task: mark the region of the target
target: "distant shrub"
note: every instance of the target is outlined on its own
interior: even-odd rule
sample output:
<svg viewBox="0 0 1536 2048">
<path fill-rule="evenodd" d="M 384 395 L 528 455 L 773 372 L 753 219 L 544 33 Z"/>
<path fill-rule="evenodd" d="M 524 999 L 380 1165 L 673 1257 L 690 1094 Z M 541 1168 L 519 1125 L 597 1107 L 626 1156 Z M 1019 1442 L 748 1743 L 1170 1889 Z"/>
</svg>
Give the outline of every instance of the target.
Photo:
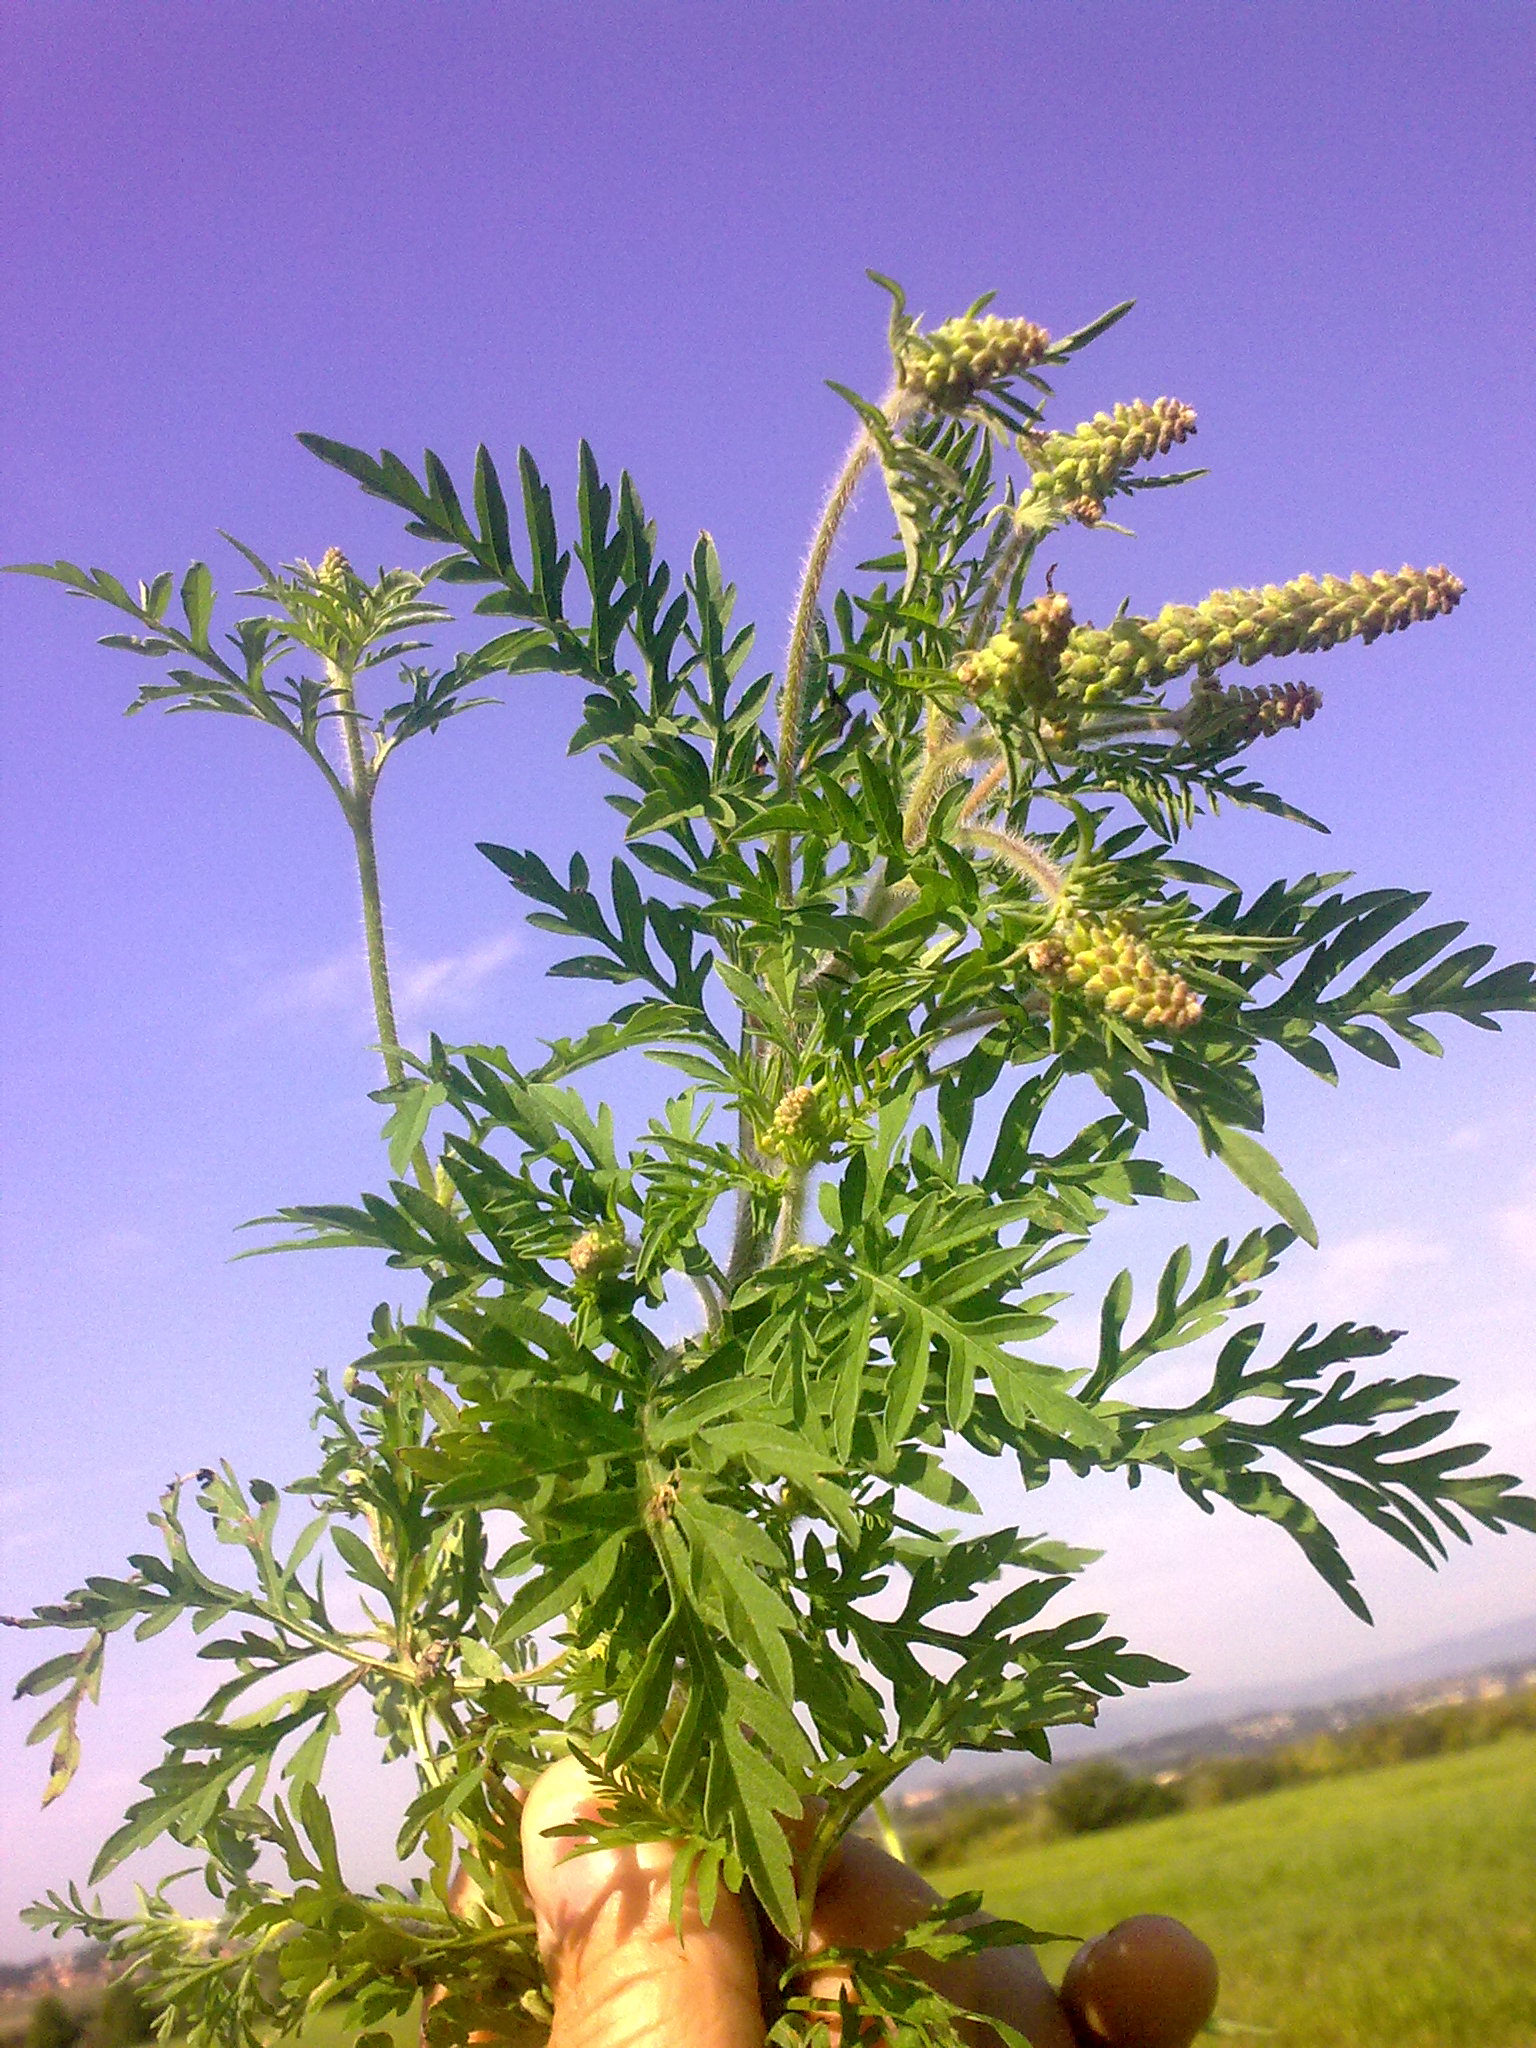
<svg viewBox="0 0 1536 2048">
<path fill-rule="evenodd" d="M 1295 1764 L 1282 1752 L 1268 1752 L 1252 1755 L 1204 1759 L 1193 1766 L 1178 1784 L 1183 1805 L 1201 1808 L 1259 1796 L 1295 1779 L 1300 1774 Z"/>
<path fill-rule="evenodd" d="M 89 2048 L 129 2048 L 152 2039 L 155 2033 L 155 2011 L 134 1983 L 119 1977 L 107 1987 L 96 2015 L 90 2026 L 88 2037 Z"/>
<path fill-rule="evenodd" d="M 81 2024 L 56 1995 L 48 1994 L 37 2000 L 32 2009 L 23 2038 L 24 2048 L 73 2048 L 83 2032 Z"/>
<path fill-rule="evenodd" d="M 1173 1811 L 1182 1803 L 1174 1788 L 1131 1775 L 1122 1766 L 1109 1759 L 1082 1763 L 1062 1773 L 1051 1783 L 1045 1795 L 1045 1805 L 1062 1833 L 1084 1834 Z"/>
</svg>

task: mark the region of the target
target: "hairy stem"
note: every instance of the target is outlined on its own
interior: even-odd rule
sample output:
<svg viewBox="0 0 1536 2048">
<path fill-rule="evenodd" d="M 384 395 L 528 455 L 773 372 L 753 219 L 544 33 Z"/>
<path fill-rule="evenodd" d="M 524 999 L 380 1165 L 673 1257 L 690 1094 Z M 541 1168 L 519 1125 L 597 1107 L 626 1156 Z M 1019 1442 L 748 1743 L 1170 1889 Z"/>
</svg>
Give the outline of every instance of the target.
<svg viewBox="0 0 1536 2048">
<path fill-rule="evenodd" d="M 798 1873 L 802 1931 L 802 1939 L 808 1937 L 817 1894 L 828 1857 L 861 1812 L 889 1788 L 913 1760 L 909 1754 L 896 1759 L 887 1758 L 830 1796 L 818 1822 L 809 1848 L 800 1863 Z"/>
<path fill-rule="evenodd" d="M 1033 886 L 1048 903 L 1053 904 L 1060 898 L 1065 880 L 1062 870 L 1036 843 L 1018 834 L 986 827 L 970 826 L 958 835 L 960 843 L 1001 862 Z"/>
<path fill-rule="evenodd" d="M 976 732 L 941 748 L 928 750 L 924 765 L 912 784 L 903 818 L 904 842 L 909 849 L 918 845 L 925 835 L 930 818 L 940 799 L 951 785 L 962 778 L 967 769 L 992 763 L 998 752 L 997 741 L 987 732 Z M 974 799 L 968 799 L 964 810 L 968 812 Z M 998 764 L 1000 771 L 1006 773 L 1006 765 Z M 998 774 L 994 771 L 991 778 L 994 785 Z"/>
<path fill-rule="evenodd" d="M 805 674 L 820 591 L 836 534 L 876 446 L 867 428 L 861 427 L 851 442 L 844 461 L 827 495 L 809 548 L 793 615 L 779 705 L 778 779 L 782 793 L 789 794 L 795 785 L 800 748 Z"/>
<path fill-rule="evenodd" d="M 719 1332 L 722 1322 L 722 1308 L 719 1296 L 713 1283 L 707 1275 L 694 1273 L 687 1275 L 703 1309 L 707 1333 L 713 1335 Z"/>
<path fill-rule="evenodd" d="M 382 1060 L 389 1085 L 396 1086 L 406 1077 L 392 997 L 372 813 L 374 777 L 366 756 L 351 672 L 335 660 L 326 662 L 328 678 L 336 698 L 345 750 L 348 799 L 345 808 L 352 835 L 360 890 L 369 979 Z"/>
<path fill-rule="evenodd" d="M 969 823 L 986 812 L 999 788 L 1006 782 L 1008 771 L 1007 761 L 999 761 L 978 780 L 969 796 L 961 807 L 959 815 L 961 823 Z"/>
<path fill-rule="evenodd" d="M 805 1199 L 809 1183 L 809 1175 L 804 1169 L 793 1169 L 781 1200 L 770 1256 L 773 1261 L 785 1256 L 799 1241 L 804 1212 Z"/>
<path fill-rule="evenodd" d="M 877 445 L 868 427 L 859 427 L 824 502 L 809 548 L 793 613 L 778 709 L 779 727 L 777 773 L 780 794 L 791 795 L 797 779 L 803 721 L 805 676 L 821 588 L 836 535 Z M 792 888 L 790 836 L 780 834 L 776 857 L 782 892 L 787 898 Z M 911 406 L 910 396 L 893 388 L 881 406 L 887 422 L 894 427 Z"/>
<path fill-rule="evenodd" d="M 1001 551 L 970 620 L 965 643 L 968 648 L 978 647 L 990 634 L 998 605 L 1005 590 L 1014 577 L 1027 563 L 1039 541 L 1041 535 L 1026 527 L 1016 527 L 1014 534 Z"/>
<path fill-rule="evenodd" d="M 335 660 L 326 660 L 327 677 L 337 701 L 344 744 L 346 783 L 342 804 L 352 836 L 360 892 L 366 956 L 380 1052 L 388 1084 L 396 1088 L 406 1079 L 406 1066 L 396 1020 L 388 961 L 384 918 L 373 824 L 373 805 L 378 763 L 369 764 L 363 738 L 351 670 Z M 438 1195 L 437 1181 L 423 1144 L 416 1145 L 410 1165 L 420 1188 L 428 1194 Z"/>
</svg>

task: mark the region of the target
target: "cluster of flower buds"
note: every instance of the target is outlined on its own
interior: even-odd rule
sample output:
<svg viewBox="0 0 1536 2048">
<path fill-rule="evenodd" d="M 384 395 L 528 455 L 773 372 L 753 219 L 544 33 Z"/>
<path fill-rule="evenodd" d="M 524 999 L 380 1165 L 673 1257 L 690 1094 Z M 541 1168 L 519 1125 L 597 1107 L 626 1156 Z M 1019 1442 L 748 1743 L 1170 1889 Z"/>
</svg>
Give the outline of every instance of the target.
<svg viewBox="0 0 1536 2048">
<path fill-rule="evenodd" d="M 1444 566 L 1319 579 L 1307 575 L 1283 585 L 1215 591 L 1199 605 L 1167 605 L 1153 621 L 1126 615 L 1107 628 L 1074 628 L 1059 664 L 1059 688 L 1087 704 L 1164 683 L 1193 668 L 1207 674 L 1234 660 L 1248 666 L 1262 658 L 1321 651 L 1356 637 L 1367 643 L 1413 623 L 1454 609 L 1465 588 Z"/>
<path fill-rule="evenodd" d="M 835 1137 L 826 1117 L 821 1099 L 812 1087 L 801 1085 L 790 1089 L 779 1100 L 768 1129 L 758 1139 L 759 1148 L 765 1155 L 782 1158 L 790 1166 L 805 1167 L 826 1156 Z"/>
<path fill-rule="evenodd" d="M 618 1222 L 609 1221 L 589 1228 L 574 1241 L 566 1255 L 572 1268 L 577 1291 L 589 1294 L 598 1292 L 605 1281 L 618 1275 L 628 1261 L 629 1248 L 624 1227 Z"/>
<path fill-rule="evenodd" d="M 911 332 L 901 344 L 897 366 L 901 387 L 934 409 L 952 410 L 964 407 L 980 391 L 1040 362 L 1051 345 L 1046 330 L 1027 320 L 984 315 L 951 320 L 929 333 Z"/>
<path fill-rule="evenodd" d="M 1211 750 L 1242 746 L 1289 728 L 1298 728 L 1314 716 L 1322 703 L 1321 694 L 1312 685 L 1296 682 L 1266 687 L 1223 686 L 1211 679 L 1199 679 L 1177 721 L 1184 740 L 1194 749 Z"/>
<path fill-rule="evenodd" d="M 1025 949 L 1029 969 L 1051 988 L 1073 991 L 1132 1024 L 1180 1033 L 1199 1020 L 1202 1004 L 1181 976 L 1162 967 L 1145 943 L 1123 920 L 1081 918 Z"/>
<path fill-rule="evenodd" d="M 1069 434 L 1052 434 L 1026 440 L 1022 448 L 1034 471 L 1034 490 L 1065 500 L 1097 505 L 1102 516 L 1102 502 L 1130 467 L 1166 453 L 1196 430 L 1194 410 L 1180 401 L 1164 397 L 1150 404 L 1141 400 L 1115 406 L 1112 413 L 1100 412 Z"/>
<path fill-rule="evenodd" d="M 956 677 L 972 701 L 1001 716 L 1047 710 L 1056 695 L 1056 669 L 1074 629 L 1070 601 L 1063 595 L 1048 591 L 1007 622 L 983 647 L 965 655 L 957 665 Z"/>
<path fill-rule="evenodd" d="M 351 563 L 341 549 L 333 546 L 327 549 L 314 573 L 315 582 L 324 587 L 343 594 L 355 576 Z"/>
</svg>

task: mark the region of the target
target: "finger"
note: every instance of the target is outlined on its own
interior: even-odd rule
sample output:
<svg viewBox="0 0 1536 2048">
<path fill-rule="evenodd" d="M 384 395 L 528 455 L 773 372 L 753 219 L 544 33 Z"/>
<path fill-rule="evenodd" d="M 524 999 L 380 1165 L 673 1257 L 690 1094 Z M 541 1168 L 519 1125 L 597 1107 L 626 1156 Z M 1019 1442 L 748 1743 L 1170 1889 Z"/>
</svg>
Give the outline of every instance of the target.
<svg viewBox="0 0 1536 2048">
<path fill-rule="evenodd" d="M 1188 2048 L 1215 2010 L 1219 1970 L 1211 1950 L 1180 1921 L 1157 1915 L 1138 1915 L 1124 1921 L 1078 1951 L 1064 1976 L 1061 1996 L 1082 2041 L 1090 2048 Z"/>
<path fill-rule="evenodd" d="M 676 2048 L 680 2029 L 686 2029 L 689 2048 L 762 2048 L 764 2033 L 751 1931 L 741 1901 L 721 1888 L 709 1926 L 704 1927 L 692 1885 L 686 1895 L 680 1933 L 670 1921 L 673 1845 L 659 1842 L 577 1854 L 578 1840 L 549 1834 L 551 1827 L 597 1819 L 599 1792 L 575 1759 L 564 1759 L 546 1772 L 529 1794 L 522 1820 L 523 1870 L 556 2010 L 549 2048 Z"/>
<path fill-rule="evenodd" d="M 914 1871 L 859 1836 L 845 1838 L 842 1857 L 828 1871 L 818 1889 L 809 1942 L 811 1952 L 833 1947 L 885 1948 L 893 1946 L 938 1903 L 940 1895 Z M 1075 2048 L 1072 2032 L 1031 1948 L 988 1949 L 975 1956 L 941 1963 L 914 1956 L 913 1972 L 958 2005 L 1014 2026 L 1037 2048 Z M 831 1966 L 808 1972 L 802 1986 L 808 1995 L 834 2001 L 848 1981 L 847 1969 Z M 970 2029 L 976 2048 L 998 2048 L 998 2037 L 988 2028 Z"/>
</svg>

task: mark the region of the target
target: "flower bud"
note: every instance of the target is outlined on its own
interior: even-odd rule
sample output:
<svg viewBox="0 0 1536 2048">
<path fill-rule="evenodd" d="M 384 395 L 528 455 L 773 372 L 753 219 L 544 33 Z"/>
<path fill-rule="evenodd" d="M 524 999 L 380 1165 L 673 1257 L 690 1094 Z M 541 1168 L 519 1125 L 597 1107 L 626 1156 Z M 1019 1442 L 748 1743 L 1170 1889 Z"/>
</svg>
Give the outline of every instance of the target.
<svg viewBox="0 0 1536 2048">
<path fill-rule="evenodd" d="M 589 1293 L 597 1291 L 605 1280 L 615 1276 L 622 1271 L 629 1257 L 629 1248 L 623 1225 L 610 1221 L 592 1227 L 575 1240 L 565 1256 L 572 1268 L 577 1291 Z"/>
<path fill-rule="evenodd" d="M 800 1166 L 808 1165 L 825 1156 L 835 1135 L 828 1125 L 820 1098 L 812 1087 L 801 1085 L 790 1089 L 780 1099 L 769 1127 L 759 1138 L 759 1150 L 770 1156 L 780 1157 L 790 1164 Z"/>
<path fill-rule="evenodd" d="M 1012 619 L 982 647 L 964 656 L 956 667 L 956 678 L 970 697 L 999 717 L 1044 711 L 1055 701 L 1057 664 L 1074 628 L 1069 598 L 1050 591 L 1038 598 Z"/>
<path fill-rule="evenodd" d="M 1082 917 L 1026 948 L 1025 958 L 1032 972 L 1051 989 L 1077 992 L 1093 1004 L 1143 1028 L 1181 1032 L 1199 1020 L 1203 1004 L 1181 976 L 1162 967 L 1143 940 L 1123 920 Z"/>
<path fill-rule="evenodd" d="M 333 546 L 326 550 L 315 572 L 315 578 L 318 583 L 333 589 L 344 590 L 353 573 L 349 560 L 341 550 Z"/>
<path fill-rule="evenodd" d="M 899 351 L 897 365 L 899 385 L 936 410 L 961 410 L 980 391 L 1040 362 L 1051 344 L 1047 331 L 1030 321 L 986 315 L 951 320 L 929 333 L 909 333 Z"/>
<path fill-rule="evenodd" d="M 1166 453 L 1195 431 L 1195 411 L 1176 399 L 1162 398 L 1150 404 L 1139 400 L 1115 406 L 1112 413 L 1100 412 L 1069 434 L 1044 435 L 1024 443 L 1024 452 L 1034 471 L 1034 489 L 1063 499 L 1100 501 L 1112 491 L 1128 468 Z"/>
</svg>

